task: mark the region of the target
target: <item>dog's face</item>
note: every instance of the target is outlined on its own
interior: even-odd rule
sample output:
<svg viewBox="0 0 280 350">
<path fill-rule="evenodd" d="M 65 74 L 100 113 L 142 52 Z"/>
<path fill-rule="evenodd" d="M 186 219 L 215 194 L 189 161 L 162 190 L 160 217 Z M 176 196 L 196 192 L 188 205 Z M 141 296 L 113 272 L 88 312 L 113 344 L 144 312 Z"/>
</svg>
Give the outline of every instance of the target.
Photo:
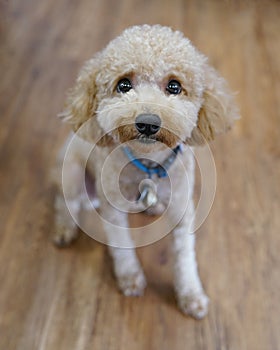
<svg viewBox="0 0 280 350">
<path fill-rule="evenodd" d="M 224 80 L 218 76 L 214 70 L 207 65 L 206 58 L 195 49 L 188 39 L 184 38 L 180 32 L 173 32 L 170 28 L 158 26 L 145 26 L 131 27 L 112 42 L 94 58 L 86 63 L 81 72 L 74 87 L 69 96 L 63 117 L 72 124 L 75 130 L 87 124 L 82 134 L 86 139 L 104 146 L 132 141 L 133 147 L 145 152 L 149 152 L 160 149 L 163 145 L 173 148 L 179 143 L 200 144 L 213 139 L 217 133 L 226 130 L 237 114 Z"/>
</svg>

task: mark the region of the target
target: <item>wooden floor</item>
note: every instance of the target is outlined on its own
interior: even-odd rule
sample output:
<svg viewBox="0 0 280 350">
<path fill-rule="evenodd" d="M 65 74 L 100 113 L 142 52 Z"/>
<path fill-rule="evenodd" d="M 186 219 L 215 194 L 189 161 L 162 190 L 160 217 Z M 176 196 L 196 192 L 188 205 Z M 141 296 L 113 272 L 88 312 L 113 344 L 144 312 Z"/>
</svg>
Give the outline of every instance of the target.
<svg viewBox="0 0 280 350">
<path fill-rule="evenodd" d="M 88 0 L 80 1 L 58 0 L 16 0 L 0 2 L 1 42 L 0 171 L 0 350 L 85 350 L 185 349 L 192 350 L 275 350 L 280 349 L 280 221 L 279 217 L 280 201 L 280 44 L 280 1 L 134 0 Z M 127 26 L 144 22 L 166 24 L 183 31 L 227 79 L 234 90 L 238 91 L 237 100 L 243 116 L 231 133 L 219 138 L 213 145 L 218 176 L 218 184 L 215 202 L 207 220 L 198 232 L 198 258 L 202 280 L 211 300 L 210 313 L 203 321 L 196 321 L 181 314 L 176 307 L 172 286 L 169 236 L 157 243 L 138 250 L 149 283 L 144 298 L 125 298 L 117 291 L 112 274 L 111 263 L 105 247 L 84 234 L 70 249 L 58 250 L 50 243 L 53 227 L 52 190 L 48 182 L 48 172 L 63 138 L 69 130 L 54 117 L 62 109 L 65 91 L 72 83 L 81 64 Z"/>
</svg>

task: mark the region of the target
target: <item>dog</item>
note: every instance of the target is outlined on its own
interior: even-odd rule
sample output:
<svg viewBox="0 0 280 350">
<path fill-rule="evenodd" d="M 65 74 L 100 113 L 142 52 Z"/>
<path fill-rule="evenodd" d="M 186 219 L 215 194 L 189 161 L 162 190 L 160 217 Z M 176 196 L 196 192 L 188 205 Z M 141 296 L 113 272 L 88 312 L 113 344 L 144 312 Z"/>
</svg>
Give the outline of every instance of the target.
<svg viewBox="0 0 280 350">
<path fill-rule="evenodd" d="M 57 169 L 64 167 L 63 188 L 58 174 L 55 179 L 58 189 L 55 200 L 55 243 L 59 246 L 69 245 L 77 237 L 77 225 L 68 212 L 78 216 L 83 204 L 82 187 L 85 180 L 85 169 L 94 180 L 100 211 L 105 219 L 103 226 L 113 261 L 115 274 L 120 290 L 127 296 L 141 296 L 147 283 L 134 248 L 134 243 L 129 234 L 128 215 L 132 207 L 151 214 L 162 215 L 168 209 L 168 217 L 171 221 L 177 216 L 178 211 L 183 213 L 172 228 L 174 257 L 174 285 L 179 307 L 183 313 L 201 320 L 207 313 L 209 300 L 203 289 L 198 272 L 195 254 L 195 236 L 192 232 L 194 211 L 193 194 L 195 171 L 193 148 L 211 141 L 218 135 L 231 127 L 238 114 L 233 95 L 224 79 L 209 65 L 206 57 L 198 51 L 182 33 L 160 25 L 131 26 L 83 65 L 73 88 L 69 91 L 64 110 L 58 117 L 70 124 L 74 132 L 78 134 L 78 141 L 74 143 L 71 154 L 65 159 L 65 150 L 69 144 L 71 137 L 67 141 L 58 159 Z M 95 145 L 94 155 L 88 159 L 87 150 L 88 145 Z M 170 196 L 170 178 L 172 178 L 172 200 Z M 188 203 L 184 212 L 180 211 L 183 203 Z M 120 164 L 125 164 L 125 171 L 120 170 Z M 67 196 L 67 207 L 64 201 Z M 121 237 L 118 243 L 116 237 Z"/>
</svg>

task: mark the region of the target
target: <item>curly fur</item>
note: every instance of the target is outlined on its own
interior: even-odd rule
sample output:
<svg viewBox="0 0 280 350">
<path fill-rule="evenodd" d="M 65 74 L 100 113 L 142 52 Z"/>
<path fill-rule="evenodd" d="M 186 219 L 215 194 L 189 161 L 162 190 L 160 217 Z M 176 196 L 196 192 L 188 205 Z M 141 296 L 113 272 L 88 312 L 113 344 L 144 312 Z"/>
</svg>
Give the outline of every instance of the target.
<svg viewBox="0 0 280 350">
<path fill-rule="evenodd" d="M 152 154 L 160 158 L 165 157 L 164 146 L 173 148 L 180 143 L 192 146 L 201 145 L 212 140 L 219 134 L 229 129 L 238 114 L 231 94 L 224 79 L 209 65 L 205 56 L 201 54 L 181 32 L 173 31 L 169 27 L 143 25 L 129 28 L 118 37 L 109 43 L 107 47 L 85 63 L 74 86 L 69 92 L 66 102 L 64 112 L 60 114 L 61 119 L 71 124 L 74 131 L 87 141 L 98 145 L 97 156 L 89 166 L 90 170 L 95 178 L 97 191 L 100 198 L 101 211 L 112 217 L 115 223 L 126 227 L 127 215 L 121 214 L 108 204 L 100 188 L 100 171 L 103 161 L 112 149 L 122 143 L 133 140 L 133 149 L 137 155 Z M 194 211 L 192 206 L 181 222 L 174 228 L 175 286 L 179 305 L 182 311 L 200 319 L 206 314 L 208 301 L 200 282 L 197 270 L 194 247 L 195 236 L 187 234 L 191 231 L 190 222 Z M 143 272 L 133 249 L 120 249 L 110 247 L 114 263 L 115 272 L 119 286 L 125 295 L 138 295 L 142 293 L 146 283 Z M 155 136 L 156 143 L 151 144 L 138 143 L 139 134 L 135 127 L 135 118 L 142 113 L 159 115 L 161 122 L 161 129 Z M 60 207 L 62 194 L 57 194 L 57 214 L 56 243 L 67 244 L 75 237 L 73 224 L 64 212 L 68 209 Z M 79 145 L 70 162 L 66 181 L 70 192 L 72 180 L 82 181 L 82 176 L 78 169 L 74 174 L 72 169 L 79 168 L 80 161 L 84 156 L 83 146 Z M 186 146 L 181 157 L 188 166 L 187 175 L 191 188 L 194 184 L 194 175 L 193 156 Z M 165 88 L 170 79 L 181 81 L 182 93 L 178 95 L 167 95 Z M 116 84 L 122 78 L 128 78 L 132 81 L 133 89 L 124 94 L 116 92 Z M 176 195 L 179 201 L 193 200 L 184 196 L 179 189 L 187 174 L 178 173 Z M 126 177 L 126 183 L 132 182 L 126 191 L 134 193 L 135 189 L 134 178 L 142 177 L 133 169 Z M 112 195 L 118 197 L 109 175 L 105 180 L 106 186 Z M 74 192 L 73 197 L 78 212 L 82 205 L 80 196 Z M 104 227 L 110 244 L 113 235 L 106 223 Z M 110 165 L 112 173 L 116 172 L 117 160 Z M 172 213 L 176 212 L 178 204 L 175 199 Z M 171 170 L 176 172 L 176 161 Z M 164 185 L 164 180 L 160 180 L 160 186 Z M 166 205 L 163 195 L 162 206 Z"/>
</svg>

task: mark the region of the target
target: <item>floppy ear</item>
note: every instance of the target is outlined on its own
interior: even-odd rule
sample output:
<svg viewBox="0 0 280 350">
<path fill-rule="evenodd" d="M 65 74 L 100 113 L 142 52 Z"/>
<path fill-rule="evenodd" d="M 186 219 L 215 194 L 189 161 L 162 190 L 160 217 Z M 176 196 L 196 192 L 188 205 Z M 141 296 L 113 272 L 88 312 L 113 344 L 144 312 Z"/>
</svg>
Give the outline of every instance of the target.
<svg viewBox="0 0 280 350">
<path fill-rule="evenodd" d="M 203 95 L 203 100 L 201 108 L 199 112 L 197 124 L 193 130 L 190 138 L 185 141 L 190 145 L 200 145 L 213 140 L 217 135 L 226 131 L 230 128 L 234 121 L 239 118 L 238 110 L 235 104 L 233 96 L 229 89 L 225 80 L 221 77 L 218 74 L 213 68 L 206 66 L 205 70 L 206 72 L 206 86 Z"/>
<path fill-rule="evenodd" d="M 98 106 L 97 97 L 96 76 L 98 72 L 99 60 L 98 58 L 93 58 L 85 63 L 80 72 L 73 88 L 68 91 L 67 99 L 66 99 L 64 111 L 58 115 L 61 120 L 70 124 L 75 132 L 77 132 L 81 137 L 90 142 L 97 142 L 99 145 L 104 146 L 112 142 L 112 138 L 104 133 L 98 124 L 95 115 Z"/>
</svg>

